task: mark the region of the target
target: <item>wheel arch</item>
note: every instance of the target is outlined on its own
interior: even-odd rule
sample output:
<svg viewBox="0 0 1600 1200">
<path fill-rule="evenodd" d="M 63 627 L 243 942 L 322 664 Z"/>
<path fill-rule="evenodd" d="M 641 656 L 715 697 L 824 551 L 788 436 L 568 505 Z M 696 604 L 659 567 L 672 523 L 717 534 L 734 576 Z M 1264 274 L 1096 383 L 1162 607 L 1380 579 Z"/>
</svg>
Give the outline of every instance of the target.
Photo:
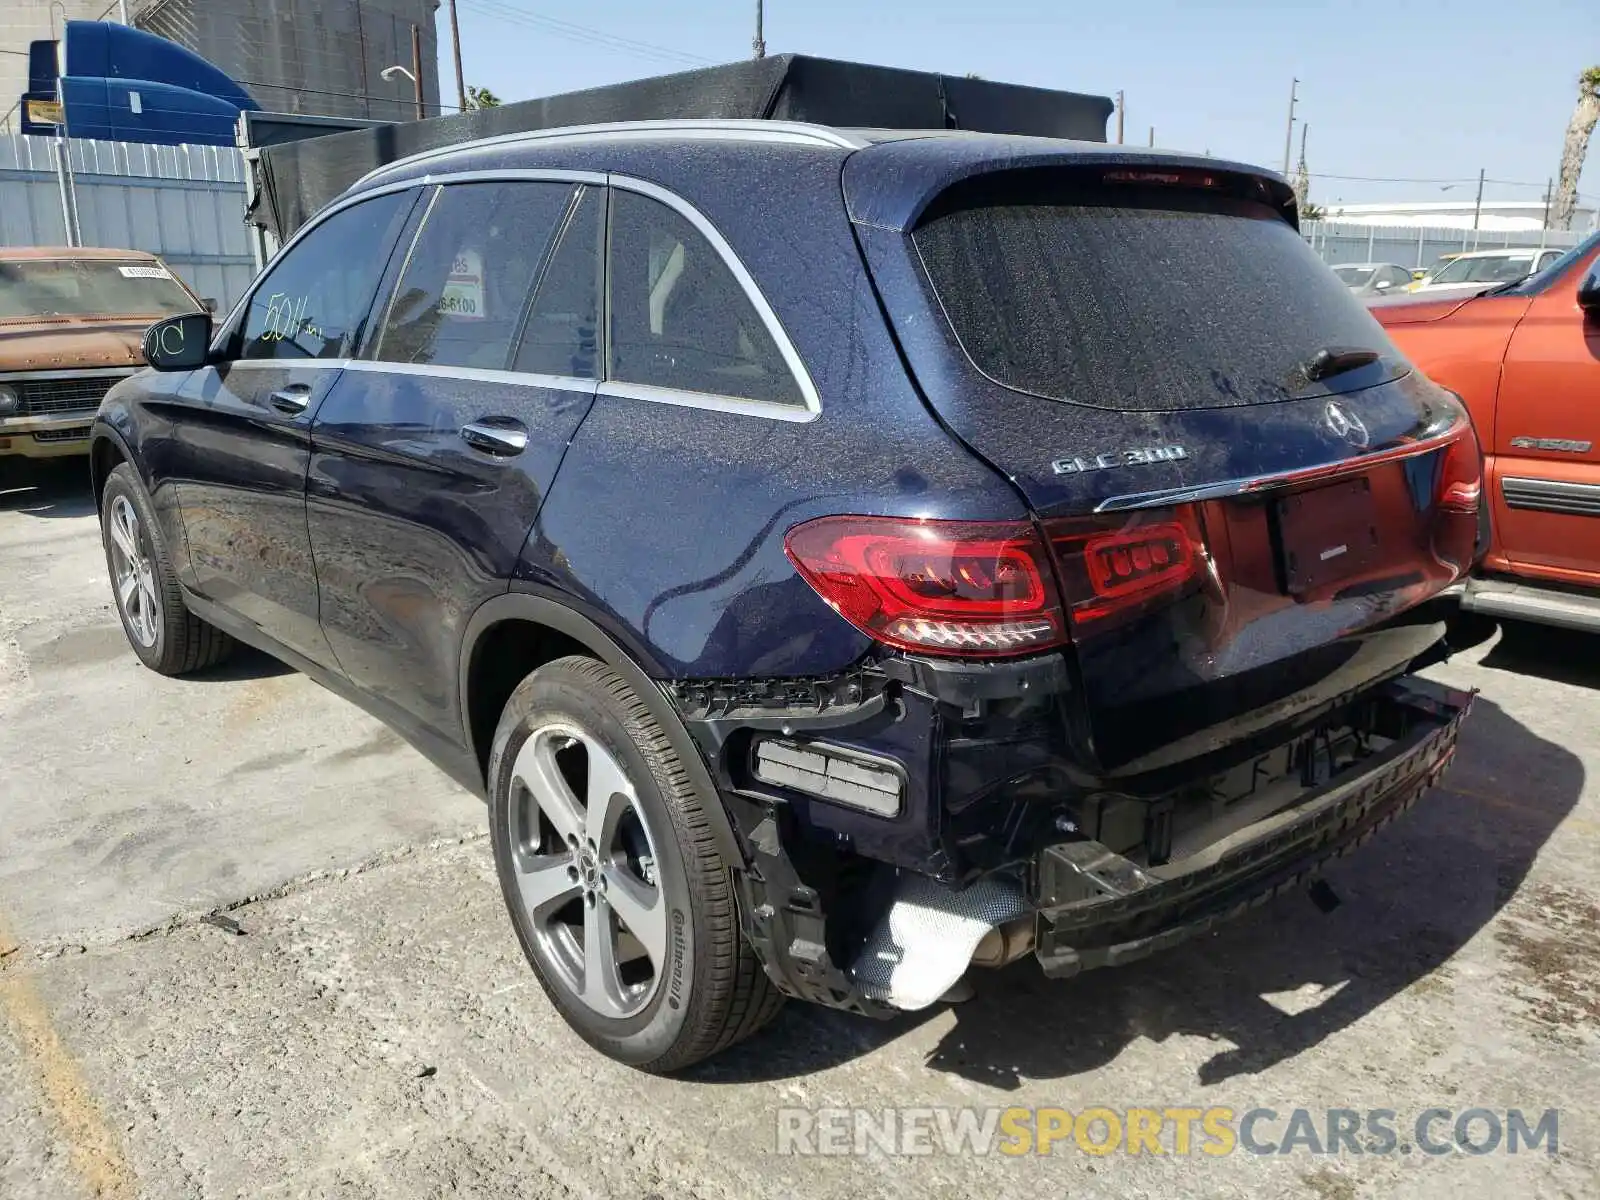
<svg viewBox="0 0 1600 1200">
<path fill-rule="evenodd" d="M 576 652 L 599 659 L 622 675 L 658 721 L 701 794 L 716 800 L 708 811 L 720 853 L 729 865 L 742 870 L 748 858 L 701 753 L 674 706 L 636 658 L 595 621 L 555 598 L 524 592 L 509 592 L 482 603 L 469 621 L 463 637 L 459 674 L 459 700 L 465 739 L 483 775 L 486 796 L 490 785 L 487 770 L 494 732 L 506 699 L 526 675 L 541 664 Z"/>
<path fill-rule="evenodd" d="M 117 465 L 124 462 L 134 465 L 134 471 L 138 471 L 133 454 L 120 433 L 107 424 L 97 423 L 93 428 L 89 456 L 91 480 L 96 511 L 100 509 L 101 497 L 107 478 Z"/>
</svg>

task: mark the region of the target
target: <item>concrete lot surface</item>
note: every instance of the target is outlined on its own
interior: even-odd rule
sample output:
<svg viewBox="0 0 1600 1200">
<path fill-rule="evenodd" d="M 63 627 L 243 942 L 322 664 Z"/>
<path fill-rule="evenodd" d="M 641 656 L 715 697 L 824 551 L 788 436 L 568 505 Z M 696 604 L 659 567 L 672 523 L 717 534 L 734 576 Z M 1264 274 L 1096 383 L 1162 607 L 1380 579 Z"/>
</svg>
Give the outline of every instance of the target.
<svg viewBox="0 0 1600 1200">
<path fill-rule="evenodd" d="M 76 464 L 33 472 L 33 485 L 0 492 L 0 1198 L 419 1197 L 813 1197 L 1415 1197 L 1600 1196 L 1600 641 L 1525 628 L 1493 633 L 1431 675 L 1482 692 L 1447 784 L 1328 876 L 1344 903 L 1327 916 L 1299 895 L 1284 898 L 1214 936 L 1129 968 L 1048 984 L 1030 961 L 975 977 L 975 1000 L 882 1024 L 791 1004 L 765 1034 L 680 1079 L 649 1078 L 600 1059 L 559 1021 L 521 958 L 496 889 L 482 808 L 375 721 L 271 661 L 249 654 L 198 680 L 162 680 L 133 659 L 114 616 L 91 505 Z M 1254 1128 L 1255 1145 L 1279 1146 L 1299 1108 L 1326 1142 L 1329 1109 L 1395 1110 L 1394 1152 L 1314 1154 L 1303 1137 L 1283 1153 L 1175 1154 L 1088 1154 L 1067 1136 L 1049 1154 L 778 1154 L 780 1121 L 814 1130 L 817 1109 L 952 1108 L 1274 1110 Z M 1559 1111 L 1557 1144 L 1475 1155 L 1448 1145 L 1455 1114 Z M 1436 1107 L 1443 1155 L 1412 1143 L 1417 1115 Z"/>
</svg>

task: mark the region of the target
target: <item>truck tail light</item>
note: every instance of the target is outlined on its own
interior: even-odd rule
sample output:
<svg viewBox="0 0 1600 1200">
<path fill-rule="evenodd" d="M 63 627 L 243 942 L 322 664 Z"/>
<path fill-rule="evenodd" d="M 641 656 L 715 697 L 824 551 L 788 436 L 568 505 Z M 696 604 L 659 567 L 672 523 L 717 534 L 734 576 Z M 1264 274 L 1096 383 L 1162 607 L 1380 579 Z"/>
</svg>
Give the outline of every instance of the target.
<svg viewBox="0 0 1600 1200">
<path fill-rule="evenodd" d="M 1482 456 L 1475 438 L 1469 433 L 1457 438 L 1445 449 L 1438 487 L 1438 501 L 1441 508 L 1453 512 L 1476 514 L 1481 501 L 1482 481 Z"/>
<path fill-rule="evenodd" d="M 822 517 L 793 528 L 786 537 L 785 550 L 802 576 L 844 618 L 879 642 L 909 651 L 970 657 L 993 657 L 1031 653 L 1064 643 L 1065 624 L 1045 546 L 1030 521 L 990 523 L 855 516 Z"/>
<path fill-rule="evenodd" d="M 1097 628 L 1183 594 L 1204 571 L 1207 558 L 1204 538 L 1196 511 L 1187 507 L 1120 518 L 1113 527 L 1101 518 L 1086 519 L 1068 518 L 1045 524 L 1060 571 L 1070 623 L 1074 628 L 1092 625 Z"/>
</svg>

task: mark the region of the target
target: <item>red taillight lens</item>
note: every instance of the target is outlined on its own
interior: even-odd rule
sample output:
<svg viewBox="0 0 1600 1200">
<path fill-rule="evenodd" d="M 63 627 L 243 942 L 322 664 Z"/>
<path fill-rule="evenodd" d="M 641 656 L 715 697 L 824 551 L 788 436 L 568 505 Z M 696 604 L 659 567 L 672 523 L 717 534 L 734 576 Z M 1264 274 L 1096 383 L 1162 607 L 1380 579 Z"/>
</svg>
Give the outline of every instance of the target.
<svg viewBox="0 0 1600 1200">
<path fill-rule="evenodd" d="M 1028 653 L 1062 643 L 1064 624 L 1044 545 L 1028 522 L 988 523 L 840 516 L 816 519 L 790 530 L 784 548 L 806 581 L 848 621 L 878 641 L 907 650 L 968 656 L 993 656 Z"/>
<path fill-rule="evenodd" d="M 1475 437 L 1469 433 L 1458 438 L 1445 449 L 1438 490 L 1438 500 L 1441 508 L 1448 511 L 1476 514 L 1481 500 L 1482 480 L 1482 458 Z"/>
<path fill-rule="evenodd" d="M 1070 621 L 1077 626 L 1129 615 L 1188 590 L 1205 566 L 1205 545 L 1198 517 L 1191 509 L 1142 514 L 1124 519 L 1115 527 L 1108 527 L 1104 519 L 1069 519 L 1046 524 L 1062 575 Z"/>
</svg>

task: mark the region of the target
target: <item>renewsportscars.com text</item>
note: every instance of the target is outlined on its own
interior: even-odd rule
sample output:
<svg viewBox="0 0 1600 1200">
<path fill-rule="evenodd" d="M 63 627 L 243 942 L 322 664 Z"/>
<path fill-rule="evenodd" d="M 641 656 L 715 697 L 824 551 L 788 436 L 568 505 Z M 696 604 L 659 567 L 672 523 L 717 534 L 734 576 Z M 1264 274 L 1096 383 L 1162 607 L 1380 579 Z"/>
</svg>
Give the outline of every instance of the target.
<svg viewBox="0 0 1600 1200">
<path fill-rule="evenodd" d="M 1228 1108 L 1196 1106 L 1116 1109 L 1095 1106 L 1076 1111 L 1052 1107 L 820 1109 L 784 1108 L 777 1111 L 776 1152 L 787 1155 L 1046 1155 L 1054 1153 L 1227 1156 L 1242 1152 L 1254 1155 L 1472 1155 L 1540 1153 L 1555 1157 L 1559 1150 L 1559 1111 L 1551 1108 L 1526 1115 L 1522 1110 L 1427 1108 L 1410 1115 L 1387 1109 Z"/>
</svg>

